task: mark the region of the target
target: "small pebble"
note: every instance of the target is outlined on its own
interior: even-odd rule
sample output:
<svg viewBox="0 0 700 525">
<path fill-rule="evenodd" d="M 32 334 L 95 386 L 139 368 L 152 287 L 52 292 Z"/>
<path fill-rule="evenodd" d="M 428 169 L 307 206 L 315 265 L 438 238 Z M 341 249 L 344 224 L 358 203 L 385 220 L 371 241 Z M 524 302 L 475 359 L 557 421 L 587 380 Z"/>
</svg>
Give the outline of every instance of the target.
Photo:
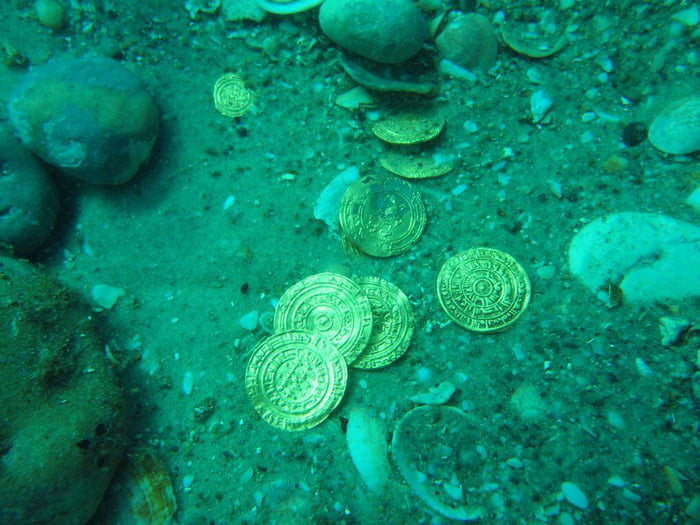
<svg viewBox="0 0 700 525">
<path fill-rule="evenodd" d="M 183 376 L 182 389 L 183 393 L 187 396 L 193 392 L 193 386 L 194 380 L 193 375 L 190 371 L 186 371 Z"/>
<path fill-rule="evenodd" d="M 242 328 L 249 331 L 253 331 L 257 328 L 258 324 L 259 313 L 257 310 L 253 310 L 242 316 L 239 320 L 239 323 Z"/>
<path fill-rule="evenodd" d="M 561 488 L 564 498 L 570 503 L 576 507 L 583 510 L 587 509 L 589 504 L 586 496 L 582 490 L 575 484 L 570 482 L 562 482 Z"/>
</svg>

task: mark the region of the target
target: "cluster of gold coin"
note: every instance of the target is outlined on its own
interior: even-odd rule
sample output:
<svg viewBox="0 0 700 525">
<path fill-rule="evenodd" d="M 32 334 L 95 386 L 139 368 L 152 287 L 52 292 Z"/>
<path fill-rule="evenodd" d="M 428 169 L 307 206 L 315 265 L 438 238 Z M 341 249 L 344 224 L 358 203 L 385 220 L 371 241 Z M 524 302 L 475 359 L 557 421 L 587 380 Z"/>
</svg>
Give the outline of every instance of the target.
<svg viewBox="0 0 700 525">
<path fill-rule="evenodd" d="M 263 419 L 272 425 L 290 431 L 306 429 L 318 425 L 337 407 L 345 392 L 348 376 L 348 366 L 363 369 L 379 368 L 390 364 L 406 352 L 413 334 L 414 326 L 413 310 L 406 295 L 392 283 L 377 277 L 363 277 L 354 280 L 337 273 L 327 272 L 309 276 L 293 285 L 282 295 L 275 311 L 273 335 L 261 341 L 254 347 L 246 369 L 246 389 L 255 409 Z"/>
<path fill-rule="evenodd" d="M 442 176 L 451 171 L 452 165 L 444 160 L 440 161 L 421 146 L 439 136 L 445 125 L 445 119 L 440 116 L 422 112 L 422 113 L 399 114 L 375 123 L 371 128 L 374 135 L 392 146 L 380 157 L 380 163 L 385 169 L 394 174 L 407 179 L 422 179 Z"/>
</svg>

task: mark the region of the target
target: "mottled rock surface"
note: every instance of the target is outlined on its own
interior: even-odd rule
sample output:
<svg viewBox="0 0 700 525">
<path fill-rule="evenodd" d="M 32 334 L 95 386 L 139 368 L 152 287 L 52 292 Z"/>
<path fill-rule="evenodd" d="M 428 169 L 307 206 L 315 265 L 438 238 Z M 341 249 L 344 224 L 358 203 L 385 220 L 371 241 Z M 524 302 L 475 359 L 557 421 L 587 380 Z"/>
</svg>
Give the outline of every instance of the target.
<svg viewBox="0 0 700 525">
<path fill-rule="evenodd" d="M 423 14 L 411 0 L 326 0 L 320 8 L 319 19 L 322 30 L 331 40 L 340 46 L 359 55 L 381 63 L 400 63 L 413 57 L 420 51 L 427 34 L 427 27 Z"/>
<path fill-rule="evenodd" d="M 21 256 L 28 256 L 47 239 L 53 228 L 59 204 L 56 190 L 52 180 L 38 160 L 13 137 L 8 130 L 0 125 L 0 246 L 8 247 L 11 253 Z"/>
<path fill-rule="evenodd" d="M 10 120 L 23 143 L 46 162 L 55 166 L 67 175 L 96 184 L 120 184 L 132 178 L 149 155 L 158 134 L 159 122 L 158 109 L 154 100 L 134 74 L 117 61 L 100 57 L 69 58 L 61 57 L 31 69 L 11 94 L 8 105 Z"/>
<path fill-rule="evenodd" d="M 68 525 L 85 523 L 95 511 L 123 454 L 126 440 L 122 392 L 105 357 L 102 345 L 95 333 L 90 311 L 62 286 L 23 260 L 0 257 L 0 377 L 3 387 L 0 391 L 0 521 L 4 525 L 34 523 Z"/>
</svg>

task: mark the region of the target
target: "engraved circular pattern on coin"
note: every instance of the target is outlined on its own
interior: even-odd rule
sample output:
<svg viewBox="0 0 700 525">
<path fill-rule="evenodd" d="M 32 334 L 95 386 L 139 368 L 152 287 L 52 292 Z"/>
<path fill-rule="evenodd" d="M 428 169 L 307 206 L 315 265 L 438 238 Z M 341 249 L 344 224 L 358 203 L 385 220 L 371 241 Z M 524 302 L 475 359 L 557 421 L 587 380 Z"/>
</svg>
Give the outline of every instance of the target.
<svg viewBox="0 0 700 525">
<path fill-rule="evenodd" d="M 332 344 L 320 335 L 300 330 L 293 330 L 274 334 L 256 345 L 248 362 L 245 379 L 247 393 L 255 409 L 265 421 L 276 427 L 291 431 L 307 429 L 318 425 L 335 409 L 343 397 L 347 383 L 347 366 L 344 358 Z"/>
<path fill-rule="evenodd" d="M 343 232 L 352 243 L 365 253 L 378 257 L 388 257 L 405 252 L 418 241 L 423 232 L 427 220 L 426 211 L 419 192 L 407 183 L 394 177 L 367 177 L 351 184 L 347 189 L 341 201 L 339 220 Z"/>
<path fill-rule="evenodd" d="M 520 264 L 511 255 L 495 249 L 480 247 L 464 251 L 448 259 L 441 268 L 437 280 L 437 292 L 440 304 L 454 322 L 467 329 L 478 332 L 495 332 L 503 330 L 512 324 L 525 310 L 530 300 L 531 290 L 529 278 Z"/>
<path fill-rule="evenodd" d="M 356 282 L 342 275 L 330 272 L 324 272 L 307 277 L 296 283 L 286 290 L 280 299 L 275 312 L 274 325 L 276 331 L 296 329 L 306 330 L 320 334 L 333 344 L 345 358 L 348 363 L 352 363 L 365 348 L 372 332 L 372 315 L 370 302 Z"/>
<path fill-rule="evenodd" d="M 445 123 L 445 119 L 441 117 L 417 114 L 401 114 L 393 116 L 387 118 L 374 124 L 371 129 L 375 136 L 388 143 L 406 145 L 415 144 L 428 141 L 438 136 L 444 127 Z"/>
<path fill-rule="evenodd" d="M 253 93 L 246 87 L 244 82 L 238 75 L 231 73 L 226 73 L 219 78 L 214 85 L 213 94 L 215 107 L 222 115 L 233 118 L 242 116 L 250 110 L 253 104 Z"/>
<path fill-rule="evenodd" d="M 395 285 L 378 277 L 361 277 L 356 280 L 369 300 L 372 309 L 373 323 L 373 329 L 367 347 L 352 364 L 353 368 L 370 369 L 383 367 L 395 361 L 405 353 L 409 346 L 414 330 L 414 316 L 413 309 L 406 295 Z"/>
<path fill-rule="evenodd" d="M 394 174 L 407 179 L 420 179 L 438 177 L 446 174 L 452 170 L 452 164 L 449 162 L 438 162 L 431 156 L 419 153 L 412 155 L 402 154 L 394 150 L 385 152 L 380 159 L 381 165 L 387 170 Z"/>
</svg>

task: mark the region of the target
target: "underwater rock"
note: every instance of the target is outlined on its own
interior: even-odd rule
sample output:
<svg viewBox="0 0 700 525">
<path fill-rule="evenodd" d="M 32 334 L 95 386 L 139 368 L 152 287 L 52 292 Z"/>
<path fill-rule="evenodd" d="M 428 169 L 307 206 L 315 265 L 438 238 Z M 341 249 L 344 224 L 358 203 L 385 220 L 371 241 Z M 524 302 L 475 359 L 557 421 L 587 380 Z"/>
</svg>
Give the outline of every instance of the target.
<svg viewBox="0 0 700 525">
<path fill-rule="evenodd" d="M 651 123 L 648 136 L 649 140 L 654 147 L 666 153 L 673 154 L 687 154 L 700 150 L 700 97 L 692 96 L 672 102 L 663 108 Z"/>
<path fill-rule="evenodd" d="M 67 175 L 96 184 L 120 184 L 132 178 L 150 154 L 158 133 L 159 119 L 156 103 L 135 75 L 117 61 L 100 57 L 69 58 L 61 57 L 32 68 L 11 93 L 8 105 L 10 121 L 25 146 Z"/>
<path fill-rule="evenodd" d="M 454 18 L 450 20 L 436 38 L 436 43 L 442 57 L 457 65 L 472 71 L 483 72 L 490 70 L 496 63 L 498 48 L 498 43 L 494 27 L 486 17 L 478 14 L 471 13 L 469 14 L 459 14 Z"/>
<path fill-rule="evenodd" d="M 625 302 L 640 304 L 666 303 L 693 297 L 700 297 L 700 227 L 659 214 L 635 212 L 624 212 L 611 214 L 595 220 L 584 227 L 572 240 L 569 251 L 569 265 L 572 274 L 578 277 L 585 286 L 594 293 L 614 287 L 621 290 Z"/>
<path fill-rule="evenodd" d="M 427 25 L 422 13 L 411 0 L 326 0 L 321 6 L 319 16 L 321 28 L 331 40 L 340 46 L 359 55 L 377 62 L 390 64 L 404 62 L 419 52 L 427 35 Z"/>
<path fill-rule="evenodd" d="M 35 12 L 40 23 L 44 26 L 54 30 L 58 31 L 64 28 L 68 21 L 68 16 L 65 7 L 59 2 L 55 0 L 37 0 L 35 4 Z"/>
<path fill-rule="evenodd" d="M 250 20 L 256 22 L 260 22 L 265 18 L 266 12 L 257 4 L 256 0 L 222 0 L 221 5 L 221 13 L 224 20 L 229 22 L 233 21 Z"/>
<path fill-rule="evenodd" d="M 14 255 L 28 256 L 46 240 L 52 231 L 59 205 L 56 189 L 50 177 L 32 154 L 19 143 L 4 127 L 0 125 L 0 245 L 8 246 Z"/>
<path fill-rule="evenodd" d="M 26 261 L 0 256 L 0 381 L 3 386 L 0 395 L 0 524 L 38 523 L 60 525 L 85 523 L 95 511 L 124 452 L 126 437 L 123 396 L 94 329 L 91 310 L 53 279 L 45 276 Z"/>
</svg>

